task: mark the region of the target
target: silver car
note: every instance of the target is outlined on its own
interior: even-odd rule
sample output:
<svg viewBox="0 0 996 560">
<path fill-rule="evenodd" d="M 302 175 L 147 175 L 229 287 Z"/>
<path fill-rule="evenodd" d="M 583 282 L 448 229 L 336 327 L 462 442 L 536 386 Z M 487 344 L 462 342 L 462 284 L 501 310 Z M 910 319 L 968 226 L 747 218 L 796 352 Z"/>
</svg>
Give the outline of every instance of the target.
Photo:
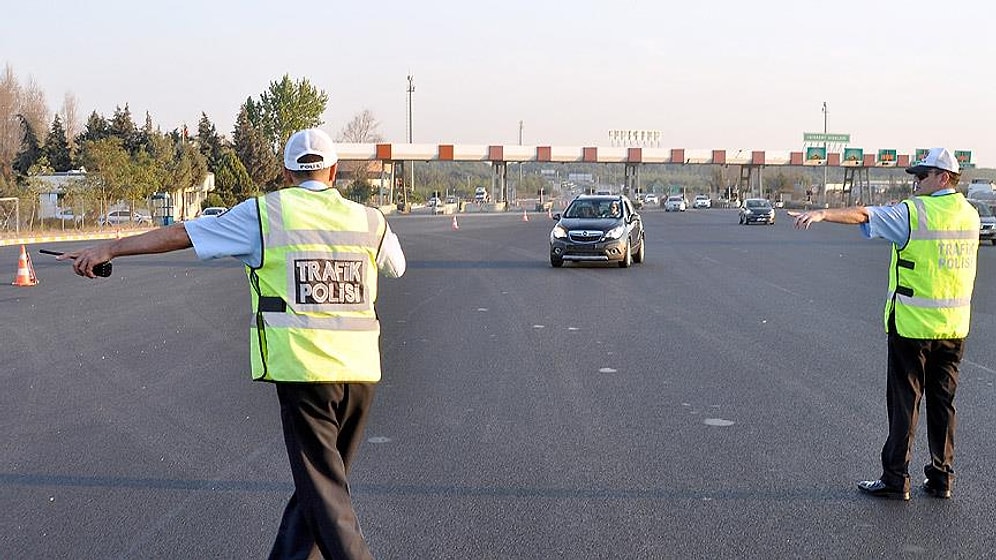
<svg viewBox="0 0 996 560">
<path fill-rule="evenodd" d="M 988 240 L 992 245 L 996 245 L 996 217 L 993 212 L 991 207 L 987 204 L 983 202 L 974 200 L 968 200 L 976 209 L 980 216 L 980 234 L 979 238 L 980 244 Z"/>
<path fill-rule="evenodd" d="M 664 210 L 667 212 L 677 211 L 682 212 L 686 211 L 688 204 L 684 197 L 680 195 L 671 195 L 666 200 L 664 204 Z"/>
</svg>

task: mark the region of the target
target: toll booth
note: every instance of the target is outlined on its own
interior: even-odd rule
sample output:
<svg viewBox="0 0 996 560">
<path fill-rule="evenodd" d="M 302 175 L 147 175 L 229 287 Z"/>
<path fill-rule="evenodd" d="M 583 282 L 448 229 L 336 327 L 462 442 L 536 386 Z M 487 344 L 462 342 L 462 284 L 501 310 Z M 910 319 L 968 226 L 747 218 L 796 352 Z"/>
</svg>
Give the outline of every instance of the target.
<svg viewBox="0 0 996 560">
<path fill-rule="evenodd" d="M 160 192 L 152 195 L 151 202 L 154 224 L 161 226 L 167 226 L 172 224 L 174 220 L 173 205 L 171 195 L 167 192 Z"/>
</svg>

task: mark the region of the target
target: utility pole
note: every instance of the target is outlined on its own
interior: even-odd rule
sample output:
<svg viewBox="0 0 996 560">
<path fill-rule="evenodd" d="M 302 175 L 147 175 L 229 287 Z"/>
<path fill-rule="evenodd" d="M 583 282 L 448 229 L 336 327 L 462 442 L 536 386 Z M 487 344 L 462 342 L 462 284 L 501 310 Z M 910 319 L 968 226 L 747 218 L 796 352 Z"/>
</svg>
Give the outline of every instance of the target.
<svg viewBox="0 0 996 560">
<path fill-rule="evenodd" d="M 518 181 L 516 187 L 516 191 L 517 195 L 522 186 L 522 179 L 523 175 L 522 168 L 523 162 L 520 161 L 518 165 L 518 175 L 519 173 Z M 521 146 L 522 144 L 523 128 L 523 122 L 521 119 L 519 122 L 519 126 L 518 145 Z"/>
<path fill-rule="evenodd" d="M 413 139 L 413 122 L 412 118 L 413 110 L 412 95 L 415 90 L 415 86 L 413 82 L 413 75 L 409 74 L 407 77 L 408 85 L 407 91 L 408 95 L 408 143 L 412 145 Z M 408 209 L 408 191 L 414 189 L 414 159 L 409 164 L 410 179 L 408 188 L 404 189 L 404 201 L 406 212 Z"/>
<path fill-rule="evenodd" d="M 829 205 L 829 196 L 827 192 L 827 183 L 828 161 L 829 155 L 827 152 L 827 145 L 826 136 L 828 132 L 827 125 L 827 102 L 823 101 L 822 110 L 824 117 L 824 141 L 823 145 L 824 149 L 824 164 L 823 189 L 824 201 L 827 206 Z"/>
</svg>

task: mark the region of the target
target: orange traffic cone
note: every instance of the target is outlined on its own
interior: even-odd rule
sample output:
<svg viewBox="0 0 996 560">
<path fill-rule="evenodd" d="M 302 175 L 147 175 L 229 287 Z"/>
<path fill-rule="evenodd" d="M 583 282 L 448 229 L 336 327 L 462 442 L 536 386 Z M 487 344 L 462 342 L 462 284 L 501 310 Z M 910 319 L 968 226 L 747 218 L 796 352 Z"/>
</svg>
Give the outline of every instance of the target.
<svg viewBox="0 0 996 560">
<path fill-rule="evenodd" d="M 22 245 L 19 258 L 17 274 L 12 286 L 35 286 L 38 282 L 30 258 L 27 253 L 24 245 Z"/>
<path fill-rule="evenodd" d="M 523 210 L 522 221 L 527 222 L 529 221 L 528 216 L 525 210 L 525 209 Z"/>
<path fill-rule="evenodd" d="M 454 230 L 458 230 L 459 228 L 457 217 L 454 215 L 452 222 L 452 229 Z"/>
</svg>

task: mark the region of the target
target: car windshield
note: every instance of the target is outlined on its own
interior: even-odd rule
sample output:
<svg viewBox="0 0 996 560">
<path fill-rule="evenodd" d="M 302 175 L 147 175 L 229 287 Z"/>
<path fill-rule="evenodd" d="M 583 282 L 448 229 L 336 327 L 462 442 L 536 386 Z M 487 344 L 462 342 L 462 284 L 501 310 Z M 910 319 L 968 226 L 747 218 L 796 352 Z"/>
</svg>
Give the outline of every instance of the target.
<svg viewBox="0 0 996 560">
<path fill-rule="evenodd" d="M 769 208 L 770 204 L 766 201 L 762 200 L 747 200 L 744 205 L 749 208 Z"/>
<path fill-rule="evenodd" d="M 617 218 L 621 217 L 621 210 L 618 201 L 606 200 L 586 200 L 584 201 L 577 201 L 569 207 L 565 213 L 565 217 L 570 218 Z"/>
<path fill-rule="evenodd" d="M 987 217 L 993 217 L 994 215 L 992 211 L 989 206 L 981 202 L 971 201 L 973 205 L 977 210 L 980 216 Z"/>
</svg>

